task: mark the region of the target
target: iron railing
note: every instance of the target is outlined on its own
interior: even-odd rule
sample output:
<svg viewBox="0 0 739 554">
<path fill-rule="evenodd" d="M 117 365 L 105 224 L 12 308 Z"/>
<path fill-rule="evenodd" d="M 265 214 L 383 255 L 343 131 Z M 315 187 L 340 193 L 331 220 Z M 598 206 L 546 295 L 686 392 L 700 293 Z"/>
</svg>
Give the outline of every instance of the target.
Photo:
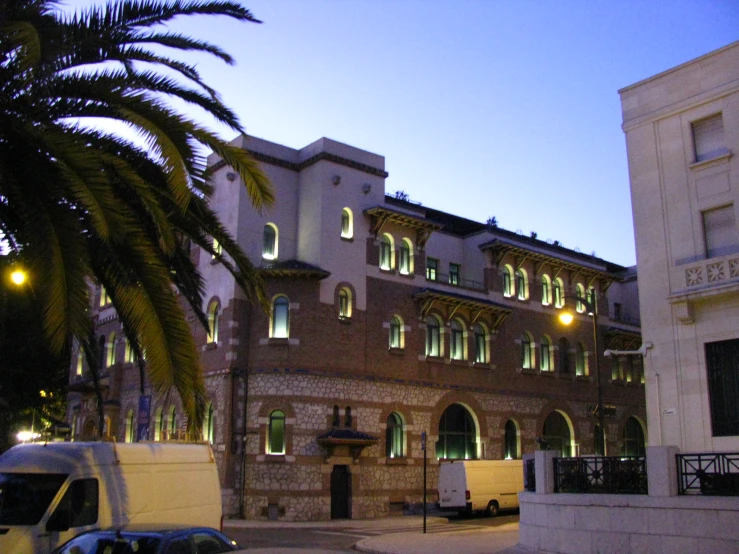
<svg viewBox="0 0 739 554">
<path fill-rule="evenodd" d="M 566 493 L 632 494 L 648 494 L 647 486 L 646 457 L 614 457 L 590 456 L 573 458 L 554 458 L 555 492 Z"/>
<path fill-rule="evenodd" d="M 739 453 L 700 453 L 696 454 L 676 454 L 678 477 L 678 491 L 680 495 L 739 496 Z"/>
<path fill-rule="evenodd" d="M 524 490 L 531 492 L 536 492 L 536 482 L 535 461 L 534 457 L 524 460 Z"/>
</svg>

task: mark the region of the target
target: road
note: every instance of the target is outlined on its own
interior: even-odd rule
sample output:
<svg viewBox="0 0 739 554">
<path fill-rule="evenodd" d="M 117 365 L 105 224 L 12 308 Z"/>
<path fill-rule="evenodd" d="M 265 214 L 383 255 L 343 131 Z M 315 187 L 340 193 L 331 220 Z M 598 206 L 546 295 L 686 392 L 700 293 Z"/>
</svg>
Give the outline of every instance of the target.
<svg viewBox="0 0 739 554">
<path fill-rule="evenodd" d="M 274 527 L 264 528 L 225 528 L 226 534 L 238 542 L 241 547 L 246 549 L 269 548 L 273 549 L 296 548 L 309 548 L 337 552 L 356 552 L 351 549 L 356 542 L 364 538 L 394 533 L 420 530 L 417 520 L 409 521 L 409 525 L 403 525 L 401 521 L 394 521 L 385 525 L 370 525 L 365 522 L 354 522 L 348 519 L 345 525 L 336 526 L 301 528 L 282 528 L 277 522 Z M 513 515 L 505 515 L 492 518 L 479 516 L 466 518 L 450 517 L 449 524 L 437 524 L 428 526 L 427 533 L 447 533 L 501 526 L 507 523 L 518 523 L 519 517 L 517 513 Z"/>
</svg>

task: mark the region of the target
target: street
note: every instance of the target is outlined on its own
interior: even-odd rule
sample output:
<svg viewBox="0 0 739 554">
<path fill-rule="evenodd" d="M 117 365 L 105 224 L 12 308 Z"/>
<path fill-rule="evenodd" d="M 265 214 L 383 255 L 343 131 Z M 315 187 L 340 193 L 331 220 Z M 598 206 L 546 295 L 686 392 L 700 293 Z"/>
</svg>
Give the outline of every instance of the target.
<svg viewBox="0 0 739 554">
<path fill-rule="evenodd" d="M 421 519 L 399 517 L 376 520 L 334 522 L 307 524 L 311 527 L 303 527 L 289 523 L 283 526 L 278 522 L 261 522 L 260 527 L 237 527 L 226 524 L 223 529 L 227 535 L 237 541 L 243 549 L 272 549 L 303 548 L 337 552 L 353 552 L 352 548 L 360 539 L 395 533 L 418 531 L 422 529 Z M 443 534 L 476 530 L 519 522 L 518 512 L 491 518 L 482 516 L 464 517 L 450 516 L 448 524 L 438 518 L 430 518 L 427 528 L 427 534 Z"/>
</svg>

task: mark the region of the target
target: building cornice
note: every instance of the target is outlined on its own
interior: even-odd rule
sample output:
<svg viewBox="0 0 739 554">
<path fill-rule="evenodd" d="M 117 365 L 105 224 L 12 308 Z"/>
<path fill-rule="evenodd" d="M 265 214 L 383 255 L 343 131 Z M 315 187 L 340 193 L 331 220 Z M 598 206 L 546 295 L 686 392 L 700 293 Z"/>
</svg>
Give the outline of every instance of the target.
<svg viewBox="0 0 739 554">
<path fill-rule="evenodd" d="M 321 152 L 301 162 L 294 162 L 247 149 L 247 152 L 256 160 L 271 165 L 284 168 L 295 172 L 299 172 L 321 161 L 327 161 L 366 173 L 370 175 L 386 178 L 390 175 L 385 170 L 367 165 L 350 159 L 326 152 Z M 217 171 L 227 165 L 224 160 L 220 160 L 211 166 L 211 171 Z"/>
</svg>

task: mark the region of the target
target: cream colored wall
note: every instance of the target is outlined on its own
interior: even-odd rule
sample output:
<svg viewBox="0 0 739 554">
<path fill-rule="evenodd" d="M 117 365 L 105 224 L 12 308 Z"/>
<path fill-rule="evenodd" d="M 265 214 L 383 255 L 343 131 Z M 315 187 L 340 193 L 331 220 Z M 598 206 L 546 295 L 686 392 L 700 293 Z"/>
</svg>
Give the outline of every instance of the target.
<svg viewBox="0 0 739 554">
<path fill-rule="evenodd" d="M 638 263 L 640 304 L 643 340 L 655 344 L 645 360 L 649 435 L 650 445 L 675 445 L 684 451 L 736 451 L 739 447 L 739 437 L 712 438 L 704 343 L 739 337 L 739 273 L 732 275 L 731 264 L 739 262 L 739 254 L 705 260 L 701 211 L 733 203 L 739 225 L 739 48 L 737 43 L 620 91 L 621 95 L 627 144 Z M 691 122 L 719 112 L 723 118 L 726 145 L 733 155 L 709 162 L 694 164 Z M 701 271 L 702 282 L 695 281 L 696 271 Z"/>
</svg>

